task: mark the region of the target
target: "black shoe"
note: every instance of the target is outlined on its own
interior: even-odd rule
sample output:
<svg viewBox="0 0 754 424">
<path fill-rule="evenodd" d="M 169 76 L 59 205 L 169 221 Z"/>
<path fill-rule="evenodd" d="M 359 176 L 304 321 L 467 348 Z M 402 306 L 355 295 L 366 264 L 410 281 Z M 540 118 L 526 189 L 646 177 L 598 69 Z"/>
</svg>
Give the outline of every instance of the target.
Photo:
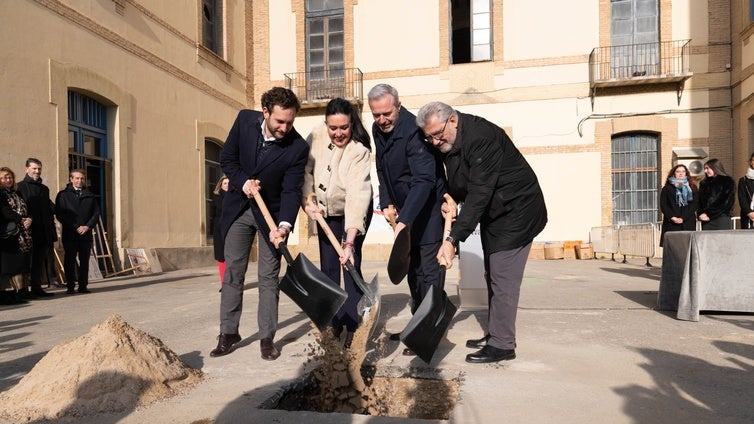
<svg viewBox="0 0 754 424">
<path fill-rule="evenodd" d="M 75 290 L 73 289 L 67 289 L 66 294 L 75 294 Z"/>
<path fill-rule="evenodd" d="M 487 363 L 496 362 L 504 360 L 511 360 L 516 358 L 515 349 L 501 349 L 488 345 L 478 351 L 467 355 L 466 358 L 466 362 L 475 363 Z"/>
<path fill-rule="evenodd" d="M 483 337 L 479 339 L 471 339 L 466 341 L 466 348 L 480 349 L 484 348 L 486 346 L 490 337 L 489 333 Z"/>
<path fill-rule="evenodd" d="M 24 288 L 18 292 L 17 297 L 20 299 L 24 299 L 31 300 L 39 298 L 36 294 Z"/>
<path fill-rule="evenodd" d="M 210 356 L 213 357 L 224 356 L 231 352 L 233 344 L 237 343 L 242 340 L 239 334 L 229 334 L 221 333 L 218 337 L 218 342 L 217 347 L 210 352 Z"/>
<path fill-rule="evenodd" d="M 272 338 L 265 338 L 260 341 L 261 358 L 265 360 L 275 360 L 280 356 L 280 352 L 275 347 Z"/>
<path fill-rule="evenodd" d="M 409 348 L 405 348 L 402 352 L 403 355 L 406 356 L 416 356 L 416 353 L 412 350 Z"/>
<path fill-rule="evenodd" d="M 389 335 L 389 340 L 394 341 L 398 341 L 400 340 L 401 332 L 397 332 L 399 333 L 393 333 Z"/>
<path fill-rule="evenodd" d="M 79 288 L 78 293 L 84 294 L 88 294 L 92 292 L 91 291 L 87 289 L 80 289 Z"/>
<path fill-rule="evenodd" d="M 45 291 L 40 287 L 36 287 L 31 290 L 33 294 L 39 297 L 51 297 L 55 295 L 53 293 L 49 293 Z"/>
</svg>

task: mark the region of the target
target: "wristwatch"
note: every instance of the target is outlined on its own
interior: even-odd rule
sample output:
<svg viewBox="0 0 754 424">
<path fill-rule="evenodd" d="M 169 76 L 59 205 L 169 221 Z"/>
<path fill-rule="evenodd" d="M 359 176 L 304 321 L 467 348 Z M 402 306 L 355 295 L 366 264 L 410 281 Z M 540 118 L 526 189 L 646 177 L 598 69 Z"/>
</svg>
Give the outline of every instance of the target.
<svg viewBox="0 0 754 424">
<path fill-rule="evenodd" d="M 445 239 L 445 241 L 450 242 L 454 247 L 457 246 L 458 242 L 456 239 L 449 235 L 447 235 Z"/>
</svg>

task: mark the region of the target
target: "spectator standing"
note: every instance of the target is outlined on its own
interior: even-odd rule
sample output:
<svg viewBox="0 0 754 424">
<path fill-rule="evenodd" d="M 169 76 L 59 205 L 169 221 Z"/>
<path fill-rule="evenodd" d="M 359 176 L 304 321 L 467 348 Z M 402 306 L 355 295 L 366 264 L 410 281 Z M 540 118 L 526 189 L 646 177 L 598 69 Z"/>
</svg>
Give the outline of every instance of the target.
<svg viewBox="0 0 754 424">
<path fill-rule="evenodd" d="M 754 152 L 749 159 L 749 166 L 745 175 L 740 178 L 738 182 L 738 198 L 740 209 L 740 220 L 742 229 L 754 229 Z"/>
<path fill-rule="evenodd" d="M 54 205 L 50 198 L 49 188 L 43 183 L 41 175 L 42 171 L 42 164 L 40 160 L 35 158 L 27 158 L 25 165 L 26 175 L 22 181 L 18 183 L 18 190 L 27 205 L 29 214 L 32 219 L 31 231 L 33 242 L 31 257 L 31 272 L 30 283 L 32 294 L 41 297 L 53 296 L 53 294 L 44 291 L 41 285 L 44 273 L 49 286 L 57 281 L 53 259 L 53 252 L 54 244 L 58 239 L 54 221 Z"/>
<path fill-rule="evenodd" d="M 226 269 L 220 305 L 220 331 L 217 347 L 209 353 L 213 358 L 231 353 L 233 345 L 241 340 L 238 330 L 242 311 L 243 289 L 250 251 L 255 234 L 260 231 L 258 270 L 259 297 L 257 317 L 261 356 L 263 360 L 276 360 L 280 354 L 273 342 L 277 327 L 279 294 L 278 279 L 280 268 L 280 253 L 276 250 L 278 240 L 285 240 L 292 229 L 300 206 L 305 168 L 310 147 L 294 128 L 293 123 L 300 108 L 299 102 L 293 91 L 280 87 L 274 87 L 261 96 L 262 111 L 244 110 L 240 111 L 229 133 L 221 153 L 220 161 L 224 173 L 230 179 L 230 189 L 224 197 L 220 230 L 224 236 Z M 251 198 L 260 194 L 279 227 L 268 229 L 257 203 Z"/>
<path fill-rule="evenodd" d="M 441 161 L 437 159 L 431 147 L 423 142 L 423 135 L 416 123 L 416 117 L 401 105 L 397 90 L 388 84 L 378 84 L 368 92 L 368 101 L 374 120 L 372 131 L 376 152 L 376 168 L 379 184 L 379 201 L 382 212 L 389 223 L 393 217 L 397 223 L 394 230 L 394 237 L 407 227 L 411 232 L 410 264 L 407 278 L 412 301 L 411 306 L 412 314 L 416 311 L 430 287 L 439 285 L 439 265 L 435 256 L 442 242 L 443 230 L 443 219 L 440 209 L 445 191 L 445 180 Z M 391 215 L 388 205 L 394 205 L 397 217 Z M 409 356 L 415 354 L 407 347 L 402 353 Z M 393 334 L 390 339 L 397 339 L 399 335 Z"/>
<path fill-rule="evenodd" d="M 698 218 L 702 223 L 702 230 L 727 230 L 731 229 L 731 214 L 735 199 L 735 182 L 725 171 L 722 163 L 717 159 L 711 159 L 704 164 L 705 178 L 700 182 L 699 195 Z"/>
<path fill-rule="evenodd" d="M 214 257 L 218 264 L 218 268 L 220 280 L 220 291 L 222 291 L 222 285 L 225 273 L 224 240 L 222 236 L 220 221 L 222 213 L 222 203 L 226 193 L 228 191 L 229 179 L 224 174 L 218 181 L 213 193 L 213 212 L 212 217 Z"/>
<path fill-rule="evenodd" d="M 698 202 L 698 190 L 695 184 L 689 177 L 688 168 L 682 164 L 678 164 L 671 169 L 668 175 L 666 182 L 661 191 L 660 202 L 660 208 L 663 215 L 663 219 L 659 246 L 663 246 L 664 238 L 665 233 L 669 231 L 694 231 L 696 228 L 696 206 Z"/>
<path fill-rule="evenodd" d="M 14 171 L 3 166 L 0 170 L 0 212 L 3 222 L 14 226 L 18 229 L 17 233 L 0 240 L 0 281 L 3 291 L 3 303 L 9 304 L 26 303 L 18 294 L 28 293 L 27 285 L 28 281 L 32 247 L 31 225 L 33 220 L 28 215 L 26 203 L 17 191 Z M 5 292 L 6 287 L 12 289 L 9 294 Z"/>
<path fill-rule="evenodd" d="M 420 109 L 417 115 L 417 122 L 426 136 L 426 141 L 442 152 L 448 179 L 448 192 L 455 200 L 464 204 L 436 256 L 436 260 L 451 266 L 457 242 L 466 240 L 479 224 L 489 299 L 489 318 L 488 335 L 481 339 L 467 341 L 467 347 L 482 348 L 466 356 L 466 362 L 485 363 L 514 359 L 516 355 L 516 317 L 523 274 L 533 239 L 543 230 L 547 222 L 547 212 L 544 198 L 535 173 L 503 129 L 483 118 L 458 112 L 445 103 L 431 102 Z M 443 204 L 443 213 L 454 215 L 448 204 Z"/>
<path fill-rule="evenodd" d="M 64 189 L 57 194 L 55 202 L 55 214 L 62 227 L 62 241 L 64 249 L 64 267 L 67 289 L 67 294 L 74 294 L 76 282 L 78 281 L 78 293 L 85 294 L 90 293 L 88 286 L 88 279 L 89 261 L 93 240 L 92 230 L 99 220 L 100 212 L 98 202 L 94 194 L 85 188 L 86 178 L 85 170 L 75 169 L 69 173 L 69 182 Z M 78 257 L 78 268 L 76 261 Z"/>
</svg>

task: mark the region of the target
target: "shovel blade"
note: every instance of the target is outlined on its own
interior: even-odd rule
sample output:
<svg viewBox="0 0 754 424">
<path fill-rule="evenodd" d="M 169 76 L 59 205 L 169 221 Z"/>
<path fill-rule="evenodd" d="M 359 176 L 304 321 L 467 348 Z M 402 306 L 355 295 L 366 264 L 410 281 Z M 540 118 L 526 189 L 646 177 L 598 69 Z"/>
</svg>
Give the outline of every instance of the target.
<svg viewBox="0 0 754 424">
<path fill-rule="evenodd" d="M 415 352 L 424 362 L 429 363 L 440 342 L 448 328 L 457 308 L 449 299 L 443 289 L 432 286 L 424 298 L 406 327 L 402 332 L 400 338 L 403 344 Z"/>
<path fill-rule="evenodd" d="M 399 284 L 406 276 L 408 272 L 410 260 L 410 250 L 411 246 L 410 229 L 406 227 L 398 233 L 391 250 L 387 267 L 389 279 L 394 284 Z"/>
<path fill-rule="evenodd" d="M 278 287 L 297 304 L 314 323 L 320 331 L 324 331 L 331 323 L 333 318 L 346 300 L 348 294 L 338 286 L 326 275 L 320 270 L 303 254 L 299 254 L 289 266 L 284 277 Z"/>
<path fill-rule="evenodd" d="M 368 326 L 369 329 L 367 337 L 370 339 L 375 327 L 374 324 L 378 321 L 379 317 L 381 303 L 380 298 L 378 277 L 376 274 L 368 285 L 367 283 L 368 292 L 367 290 L 357 304 L 357 310 L 362 319 L 361 326 Z"/>
</svg>

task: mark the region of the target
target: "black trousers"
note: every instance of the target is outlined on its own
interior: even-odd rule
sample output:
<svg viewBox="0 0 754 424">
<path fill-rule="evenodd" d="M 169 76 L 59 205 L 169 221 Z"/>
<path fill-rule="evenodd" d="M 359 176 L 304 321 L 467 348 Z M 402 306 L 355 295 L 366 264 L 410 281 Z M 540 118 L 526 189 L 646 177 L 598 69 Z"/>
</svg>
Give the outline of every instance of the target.
<svg viewBox="0 0 754 424">
<path fill-rule="evenodd" d="M 33 244 L 31 256 L 31 261 L 30 284 L 32 288 L 41 288 L 42 277 L 46 274 L 48 284 L 53 281 L 57 281 L 53 256 L 52 252 L 53 246 L 45 242 L 38 242 L 37 240 L 33 240 Z"/>
<path fill-rule="evenodd" d="M 74 289 L 76 281 L 78 281 L 79 291 L 87 289 L 88 283 L 88 277 L 89 261 L 92 244 L 92 240 L 83 240 L 79 241 L 64 241 L 63 244 L 65 252 L 64 257 L 64 267 L 67 287 L 70 291 Z M 76 261 L 77 257 L 79 261 L 77 274 L 77 267 Z"/>
<path fill-rule="evenodd" d="M 412 246 L 410 253 L 410 261 L 407 279 L 412 300 L 411 309 L 412 315 L 416 311 L 429 290 L 431 286 L 439 287 L 440 283 L 439 278 L 439 264 L 437 260 L 437 254 L 442 243 L 442 241 L 432 243 Z"/>
</svg>

